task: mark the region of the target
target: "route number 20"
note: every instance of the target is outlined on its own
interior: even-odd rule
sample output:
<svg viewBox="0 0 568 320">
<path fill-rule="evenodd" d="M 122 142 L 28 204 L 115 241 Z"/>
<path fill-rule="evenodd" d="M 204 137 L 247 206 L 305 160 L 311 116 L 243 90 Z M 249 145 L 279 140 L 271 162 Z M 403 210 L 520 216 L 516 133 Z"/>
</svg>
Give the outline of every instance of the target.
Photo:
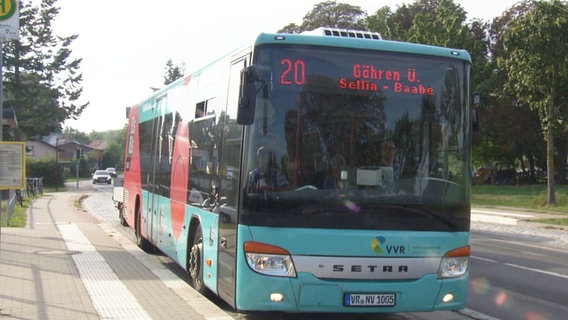
<svg viewBox="0 0 568 320">
<path fill-rule="evenodd" d="M 281 65 L 285 66 L 280 77 L 280 83 L 283 85 L 303 85 L 305 82 L 305 65 L 304 61 L 298 59 L 293 61 L 289 59 L 285 58 L 281 60 Z"/>
</svg>

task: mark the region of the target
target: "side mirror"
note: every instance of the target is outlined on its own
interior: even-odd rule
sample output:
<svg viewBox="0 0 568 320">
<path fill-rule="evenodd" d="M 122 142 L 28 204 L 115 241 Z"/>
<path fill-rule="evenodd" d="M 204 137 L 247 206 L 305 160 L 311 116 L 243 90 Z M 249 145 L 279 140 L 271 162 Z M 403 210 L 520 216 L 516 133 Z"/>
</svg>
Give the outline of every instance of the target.
<svg viewBox="0 0 568 320">
<path fill-rule="evenodd" d="M 254 65 L 244 68 L 241 72 L 241 77 L 239 101 L 237 116 L 237 123 L 243 125 L 249 125 L 253 123 L 255 114 L 256 104 L 256 100 L 257 88 L 256 84 L 259 79 L 259 74 L 257 69 Z"/>
</svg>

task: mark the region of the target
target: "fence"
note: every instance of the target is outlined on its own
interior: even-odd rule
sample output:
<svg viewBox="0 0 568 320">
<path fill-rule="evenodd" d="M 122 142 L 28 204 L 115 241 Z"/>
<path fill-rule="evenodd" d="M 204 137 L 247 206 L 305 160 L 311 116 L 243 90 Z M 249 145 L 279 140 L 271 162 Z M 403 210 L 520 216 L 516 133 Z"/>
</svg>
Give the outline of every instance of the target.
<svg viewBox="0 0 568 320">
<path fill-rule="evenodd" d="M 22 207 L 23 205 L 23 201 L 22 190 L 17 189 L 15 190 L 10 190 L 9 201 L 8 199 L 6 210 L 6 225 L 9 225 L 9 222 L 14 210 L 15 205 L 18 204 Z M 43 176 L 38 178 L 26 178 L 26 187 L 25 191 L 27 197 L 35 197 L 39 195 L 43 195 Z"/>
</svg>

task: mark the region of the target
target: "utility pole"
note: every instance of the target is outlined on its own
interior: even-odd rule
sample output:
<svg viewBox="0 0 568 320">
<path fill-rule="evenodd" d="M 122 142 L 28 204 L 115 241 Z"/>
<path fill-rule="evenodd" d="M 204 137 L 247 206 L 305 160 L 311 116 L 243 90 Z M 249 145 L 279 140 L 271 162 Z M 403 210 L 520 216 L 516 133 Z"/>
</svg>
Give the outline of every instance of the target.
<svg viewBox="0 0 568 320">
<path fill-rule="evenodd" d="M 79 147 L 77 147 L 76 162 L 76 184 L 77 190 L 79 187 L 79 175 L 80 161 L 82 154 L 82 149 Z"/>
<path fill-rule="evenodd" d="M 10 40 L 18 40 L 19 36 L 19 12 L 21 5 L 20 1 L 12 0 L 3 0 L 0 9 L 0 141 L 3 141 L 3 98 L 2 93 L 3 65 L 3 43 Z"/>
<path fill-rule="evenodd" d="M 55 171 L 54 175 L 55 187 L 55 191 L 58 191 L 58 181 L 59 163 L 59 137 L 57 137 L 56 140 L 55 160 Z"/>
</svg>

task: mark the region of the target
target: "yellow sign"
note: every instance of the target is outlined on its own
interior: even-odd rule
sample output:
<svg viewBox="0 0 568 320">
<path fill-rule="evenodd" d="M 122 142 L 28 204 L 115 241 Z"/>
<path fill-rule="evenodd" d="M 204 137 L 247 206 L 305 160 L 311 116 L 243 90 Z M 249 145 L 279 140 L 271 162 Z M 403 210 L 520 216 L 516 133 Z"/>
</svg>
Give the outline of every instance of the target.
<svg viewBox="0 0 568 320">
<path fill-rule="evenodd" d="M 14 14 L 16 12 L 17 6 L 16 0 L 0 0 L 0 21 L 3 21 L 11 18 Z"/>
</svg>

